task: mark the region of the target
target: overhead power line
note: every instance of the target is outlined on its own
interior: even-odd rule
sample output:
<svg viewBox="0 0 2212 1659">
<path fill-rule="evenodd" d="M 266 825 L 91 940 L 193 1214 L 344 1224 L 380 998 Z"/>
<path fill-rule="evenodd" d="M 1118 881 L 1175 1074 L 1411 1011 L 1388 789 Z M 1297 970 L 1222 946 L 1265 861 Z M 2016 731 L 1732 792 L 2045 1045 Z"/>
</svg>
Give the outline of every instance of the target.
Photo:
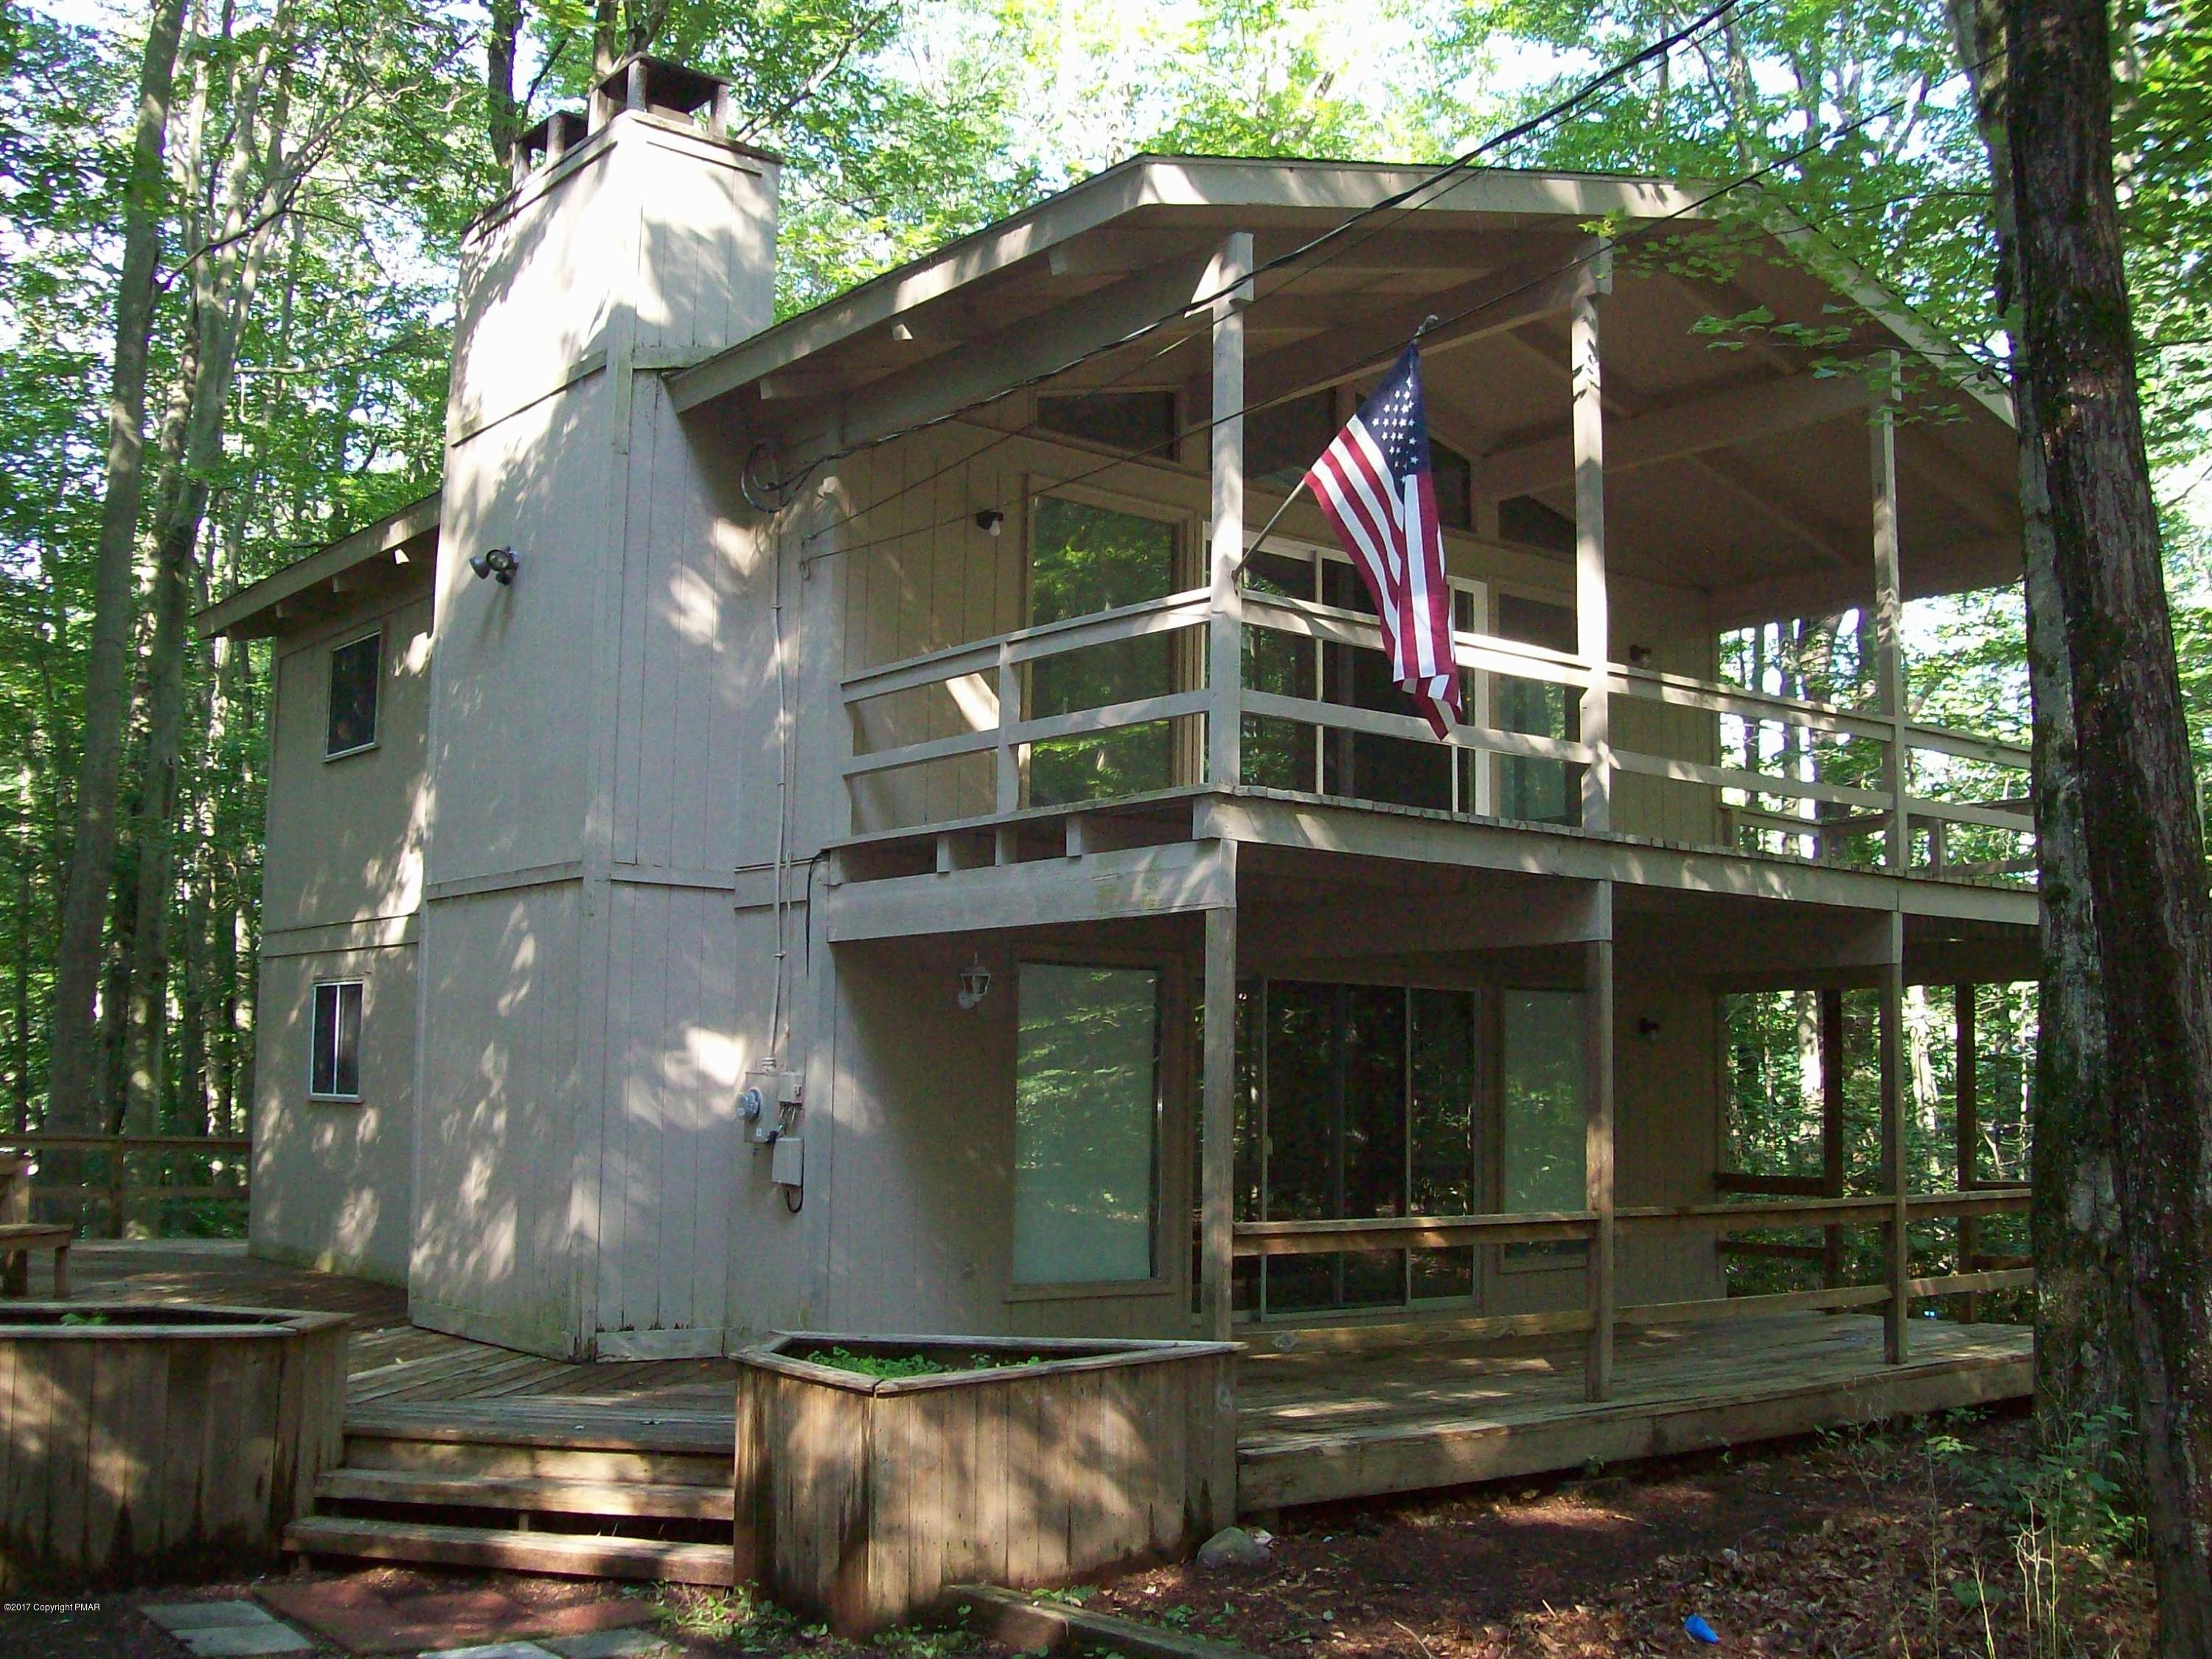
<svg viewBox="0 0 2212 1659">
<path fill-rule="evenodd" d="M 1571 94 L 1464 152 L 1407 186 L 1359 210 L 1309 240 L 1255 266 L 1249 276 L 1192 299 L 1121 336 L 950 410 L 856 444 L 836 448 L 812 460 L 796 479 L 778 480 L 771 488 L 787 502 L 816 469 L 953 421 L 1006 397 L 1056 378 L 1087 362 L 1118 351 L 1219 301 L 1259 276 L 1297 264 L 1319 252 L 1323 256 L 1292 276 L 1291 283 L 1352 251 L 1404 216 L 1455 189 L 1483 158 L 1577 112 L 1601 92 L 1730 15 L 1768 3 L 1771 0 L 1720 0 L 1698 16 L 1585 80 Z M 859 519 L 943 476 L 942 469 L 908 483 L 849 515 L 846 522 Z M 1143 365 L 1139 362 L 1113 380 L 1077 394 L 1085 398 L 1108 390 Z M 1032 420 L 1004 433 L 1000 443 L 1037 428 Z M 1349 240 L 1360 228 L 1378 220 L 1365 234 Z"/>
<path fill-rule="evenodd" d="M 1529 276 L 1511 289 L 1439 319 L 1429 327 L 1448 326 L 1505 304 L 1535 288 L 1612 252 L 1644 239 L 1709 205 L 1899 112 L 1910 100 L 1900 97 L 1773 160 L 1739 175 L 1666 214 L 1641 223 L 1603 247 L 1588 251 Z M 1032 429 L 1032 422 L 1000 434 L 989 443 L 845 516 L 830 528 L 847 526 L 957 466 L 967 465 L 1008 440 Z M 963 512 L 831 550 L 838 556 L 848 556 L 970 520 L 975 512 L 972 507 Z M 1078 484 L 1129 465 L 1133 457 L 1118 454 L 1082 471 L 1054 481 L 1054 488 Z M 1175 441 L 1208 433 L 1225 417 L 1212 417 L 1177 428 Z M 1301 390 L 1241 409 L 1240 416 L 1260 412 L 1304 395 Z M 1001 510 L 1010 503 L 1001 500 L 992 505 Z M 939 423 L 933 421 L 914 429 Z"/>
</svg>

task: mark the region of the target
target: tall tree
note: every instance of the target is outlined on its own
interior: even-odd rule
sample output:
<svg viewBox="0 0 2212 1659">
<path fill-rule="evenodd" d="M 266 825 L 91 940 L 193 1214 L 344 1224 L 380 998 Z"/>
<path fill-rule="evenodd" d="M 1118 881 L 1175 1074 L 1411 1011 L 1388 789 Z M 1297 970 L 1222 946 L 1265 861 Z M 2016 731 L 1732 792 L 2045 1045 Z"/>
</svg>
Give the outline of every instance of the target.
<svg viewBox="0 0 2212 1659">
<path fill-rule="evenodd" d="M 60 912 L 48 1116 L 52 1127 L 82 1132 L 98 1126 L 99 1054 L 94 1037 L 102 941 L 115 847 L 124 732 L 132 680 L 129 648 L 136 605 L 135 556 L 142 500 L 148 364 L 155 319 L 155 275 L 161 246 L 167 196 L 164 166 L 184 0 L 155 0 L 143 55 L 133 142 L 124 205 L 123 251 L 114 307 L 112 385 L 107 408 L 104 497 L 98 543 L 92 633 L 83 694 L 83 735 L 70 855 Z"/>
<path fill-rule="evenodd" d="M 2025 573 L 2027 677 L 2033 712 L 2033 786 L 2038 827 L 2037 868 L 2045 918 L 2036 1070 L 2037 1121 L 2030 1226 L 2037 1271 L 2037 1391 L 2046 1428 L 2064 1439 L 2081 1424 L 2112 1425 L 2126 1395 L 2127 1301 L 2112 1161 L 2112 1127 L 2104 1087 L 2105 1009 L 2097 965 L 2094 902 L 2087 861 L 2069 654 L 2057 584 L 2056 554 L 2042 447 L 2024 441 L 2019 456 Z M 1996 311 L 2012 318 L 2017 229 L 2011 159 L 2005 131 L 2007 63 L 2002 0 L 1948 0 L 1960 66 L 1968 82 L 1991 179 L 1991 222 L 1997 251 Z M 2031 384 L 2017 371 L 2017 340 L 2013 342 L 2015 418 L 2024 434 L 2034 428 Z"/>
<path fill-rule="evenodd" d="M 2014 255 L 2027 441 L 2040 453 L 2074 705 L 2082 811 L 2106 1024 L 2106 1065 L 2122 1243 L 2128 1269 L 2142 1484 L 2160 1606 L 2161 1651 L 2175 1659 L 2212 1652 L 2212 937 L 2203 842 L 2182 690 L 2165 592 L 2160 519 L 2143 435 L 2113 162 L 2112 43 L 2104 0 L 2006 0 L 2006 118 L 2016 220 Z"/>
</svg>

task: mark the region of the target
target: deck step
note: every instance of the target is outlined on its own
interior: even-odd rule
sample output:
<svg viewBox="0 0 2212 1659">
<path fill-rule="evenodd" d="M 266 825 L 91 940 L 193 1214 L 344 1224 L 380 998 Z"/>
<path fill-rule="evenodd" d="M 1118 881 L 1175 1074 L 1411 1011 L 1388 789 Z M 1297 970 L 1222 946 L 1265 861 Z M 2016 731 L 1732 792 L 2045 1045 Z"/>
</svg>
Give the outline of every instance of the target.
<svg viewBox="0 0 2212 1659">
<path fill-rule="evenodd" d="M 304 1554 L 469 1566 L 578 1577 L 624 1578 L 726 1586 L 733 1583 L 734 1552 L 728 1544 L 676 1543 L 624 1537 L 476 1528 L 416 1522 L 318 1516 L 295 1521 L 285 1533 L 285 1548 Z"/>
<path fill-rule="evenodd" d="M 538 1480 L 587 1484 L 638 1484 L 727 1488 L 732 1478 L 735 1441 L 734 1416 L 726 1413 L 625 1408 L 538 1399 L 355 1408 L 345 1418 L 346 1466 L 352 1470 L 405 1472 L 443 1479 Z"/>
<path fill-rule="evenodd" d="M 319 1501 L 464 1507 L 549 1514 L 576 1514 L 729 1522 L 733 1518 L 733 1492 L 727 1483 L 718 1486 L 548 1478 L 495 1477 L 404 1469 L 343 1468 L 325 1474 L 315 1490 Z"/>
</svg>

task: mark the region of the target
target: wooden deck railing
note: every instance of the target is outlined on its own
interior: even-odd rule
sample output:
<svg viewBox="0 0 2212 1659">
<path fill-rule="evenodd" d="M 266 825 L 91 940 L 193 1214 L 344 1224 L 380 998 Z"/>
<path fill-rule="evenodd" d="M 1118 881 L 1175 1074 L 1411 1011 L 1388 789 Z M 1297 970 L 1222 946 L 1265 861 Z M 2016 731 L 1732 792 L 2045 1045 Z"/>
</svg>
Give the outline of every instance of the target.
<svg viewBox="0 0 2212 1659">
<path fill-rule="evenodd" d="M 1577 694 L 1601 685 L 1610 698 L 1695 711 L 1714 717 L 1703 755 L 1665 753 L 1509 729 L 1478 718 L 1495 698 L 1480 695 L 1443 744 L 1481 755 L 1596 769 L 1607 792 L 1616 774 L 1649 777 L 1712 791 L 1717 845 L 1737 850 L 1747 834 L 1761 849 L 1826 859 L 1867 836 L 1881 838 L 1876 864 L 1954 876 L 2016 874 L 2032 864 L 2033 817 L 2026 796 L 1994 791 L 2024 778 L 2032 757 L 2027 747 L 1909 720 L 1768 694 L 1640 666 L 1601 663 L 1491 635 L 1455 633 L 1455 662 L 1489 687 L 1502 680 L 1555 685 Z M 919 830 L 1020 810 L 1027 757 L 1034 745 L 1173 720 L 1267 719 L 1328 732 L 1437 742 L 1416 715 L 1255 689 L 1202 685 L 1203 639 L 1188 641 L 1182 688 L 1043 717 L 1024 717 L 1025 672 L 1036 664 L 1121 641 L 1204 629 L 1212 623 L 1211 594 L 1194 589 L 1092 616 L 1018 630 L 903 659 L 845 679 L 841 689 L 854 740 L 842 772 L 853 793 L 904 770 L 988 754 L 994 757 L 987 805 L 975 777 L 963 790 L 972 811 L 924 813 L 896 827 Z M 1380 630 L 1372 617 L 1339 607 L 1253 591 L 1239 595 L 1247 639 L 1257 633 L 1379 653 Z M 1997 837 L 1992 856 L 1963 861 L 1954 856 L 1960 831 Z M 1494 790 L 1477 785 L 1478 800 L 1458 800 L 1456 806 L 1497 816 Z M 1311 793 L 1326 793 L 1318 744 Z M 1210 740 L 1186 746 L 1194 759 L 1220 748 Z M 930 693 L 929 710 L 895 702 Z M 1778 745 L 1766 733 L 1795 734 Z"/>
<path fill-rule="evenodd" d="M 1613 1212 L 1616 1232 L 1630 1238 L 1829 1227 L 1866 1228 L 1892 1225 L 1900 1207 L 1909 1222 L 1949 1221 L 2027 1211 L 2027 1188 L 1990 1185 L 1964 1191 L 1863 1196 L 1781 1198 L 1680 1206 L 1620 1206 Z M 1364 1251 L 1596 1240 L 1601 1219 L 1595 1211 L 1243 1222 L 1234 1229 L 1232 1251 L 1237 1257 L 1264 1259 Z M 1766 1316 L 1786 1312 L 1888 1305 L 1892 1303 L 2032 1288 L 2033 1268 L 2010 1260 L 1989 1267 L 1978 1256 L 1958 1272 L 1929 1277 L 1893 1273 L 1888 1282 L 1627 1306 L 1617 1310 L 1615 1324 L 1642 1325 Z M 1595 1328 L 1595 1310 L 1587 1306 L 1542 1313 L 1446 1320 L 1454 1335 L 1473 1338 L 1583 1333 Z M 1802 1248 L 1809 1261 L 1821 1258 L 1821 1246 L 1806 1246 Z M 1905 1253 L 1891 1252 L 1893 1270 L 1904 1267 Z M 1744 1177 L 1762 1182 L 1790 1181 L 1790 1177 Z"/>
<path fill-rule="evenodd" d="M 106 1231 L 116 1237 L 131 1206 L 148 1201 L 185 1199 L 248 1204 L 251 1138 L 179 1135 L 90 1135 L 0 1133 L 0 1152 L 14 1151 L 27 1153 L 76 1152 L 101 1162 L 100 1178 L 64 1182 L 53 1181 L 44 1170 L 34 1173 L 30 1182 L 33 1200 L 92 1200 L 105 1206 Z M 161 1174 L 176 1175 L 179 1164 L 195 1159 L 221 1162 L 222 1176 L 235 1172 L 236 1180 L 216 1179 L 214 1167 L 186 1182 L 161 1179 Z"/>
</svg>

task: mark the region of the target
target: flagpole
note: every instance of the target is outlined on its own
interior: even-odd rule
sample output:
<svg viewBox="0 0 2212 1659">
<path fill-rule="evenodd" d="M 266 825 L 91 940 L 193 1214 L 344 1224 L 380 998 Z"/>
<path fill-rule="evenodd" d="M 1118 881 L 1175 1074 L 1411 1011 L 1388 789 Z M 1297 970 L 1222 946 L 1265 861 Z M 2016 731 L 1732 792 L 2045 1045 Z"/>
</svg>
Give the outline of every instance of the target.
<svg viewBox="0 0 2212 1659">
<path fill-rule="evenodd" d="M 1239 571 L 1264 542 L 1305 487 L 1303 477 L 1299 483 L 1292 488 L 1258 534 L 1247 545 L 1237 561 L 1236 568 Z M 1419 339 L 1440 319 L 1433 313 L 1426 316 L 1412 336 L 1409 344 L 1417 344 Z"/>
</svg>

